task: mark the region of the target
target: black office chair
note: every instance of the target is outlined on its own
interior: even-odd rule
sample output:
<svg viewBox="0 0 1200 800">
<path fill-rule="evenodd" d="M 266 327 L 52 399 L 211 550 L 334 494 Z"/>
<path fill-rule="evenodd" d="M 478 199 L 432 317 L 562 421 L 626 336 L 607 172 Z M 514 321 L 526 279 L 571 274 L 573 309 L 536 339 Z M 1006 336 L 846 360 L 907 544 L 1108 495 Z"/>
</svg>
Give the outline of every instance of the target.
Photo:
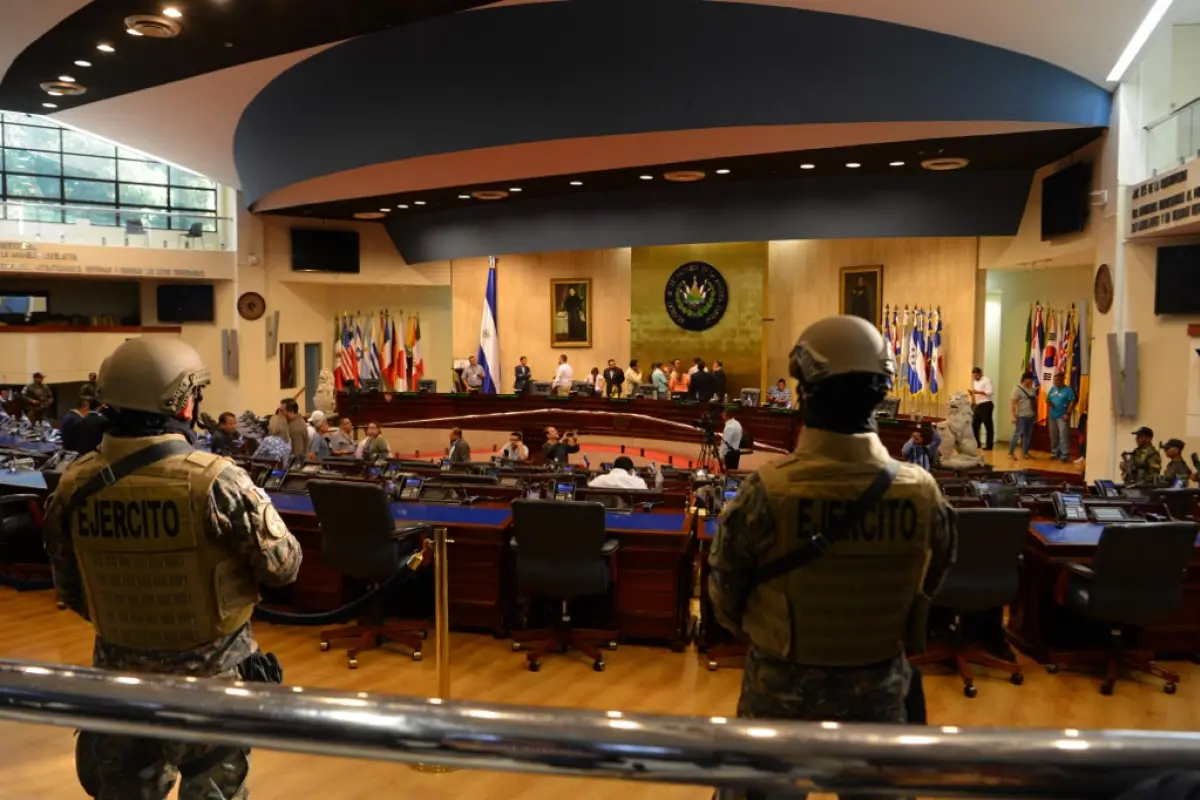
<svg viewBox="0 0 1200 800">
<path fill-rule="evenodd" d="M 193 241 L 199 241 L 202 247 L 204 243 L 203 239 L 204 233 L 202 222 L 192 222 L 186 232 L 179 233 L 178 242 L 179 246 L 186 248 L 190 248 Z"/>
<path fill-rule="evenodd" d="M 30 581 L 46 580 L 52 577 L 41 528 L 42 522 L 39 506 L 41 499 L 37 494 L 15 493 L 0 496 L 0 568 L 15 586 L 21 586 Z"/>
<path fill-rule="evenodd" d="M 609 649 L 616 649 L 617 631 L 572 628 L 567 602 L 576 598 L 607 593 L 610 583 L 609 558 L 618 550 L 618 541 L 607 538 L 604 507 L 598 503 L 517 500 L 512 503 L 514 535 L 511 543 L 516 553 L 516 577 L 518 590 L 527 595 L 545 595 L 562 601 L 560 623 L 551 628 L 513 631 L 513 650 L 520 651 L 523 645 L 531 645 L 526 652 L 529 670 L 540 670 L 540 657 L 553 650 L 575 649 L 592 658 L 595 671 L 603 671 L 605 667 L 601 651 L 592 642 L 607 642 Z"/>
<path fill-rule="evenodd" d="M 381 646 L 387 640 L 411 650 L 414 662 L 422 659 L 422 640 L 427 636 L 428 620 L 386 622 L 385 593 L 380 587 L 406 570 L 414 570 L 421 565 L 424 542 L 430 530 L 428 525 L 407 526 L 399 530 L 392 516 L 389 500 L 383 487 L 376 483 L 330 480 L 309 480 L 307 486 L 322 533 L 322 554 L 325 565 L 352 577 L 372 582 L 373 596 L 368 605 L 368 618 L 352 626 L 322 631 L 320 637 L 321 649 L 328 651 L 335 640 L 354 638 L 347 651 L 348 665 L 352 670 L 358 666 L 357 656 L 360 651 Z"/>
<path fill-rule="evenodd" d="M 948 609 L 953 613 L 952 634 L 949 642 L 934 642 L 926 654 L 909 659 L 914 666 L 954 661 L 964 686 L 964 695 L 971 699 L 977 695 L 970 663 L 1007 672 L 1013 685 L 1021 685 L 1024 679 L 1019 663 L 994 656 L 977 643 L 968 641 L 964 633 L 964 616 L 994 612 L 999 625 L 1003 607 L 1016 597 L 1018 588 L 1018 567 L 1021 551 L 1028 537 L 1031 514 L 1028 510 L 1009 508 L 967 508 L 956 512 L 959 539 L 957 559 L 933 601 L 934 606 Z"/>
<path fill-rule="evenodd" d="M 1126 636 L 1140 628 L 1167 620 L 1178 614 L 1183 598 L 1183 585 L 1188 563 L 1195 550 L 1195 541 L 1200 526 L 1193 522 L 1167 522 L 1107 526 L 1103 531 L 1091 567 L 1071 562 L 1065 564 L 1055 589 L 1055 602 L 1110 627 L 1108 649 L 1100 651 L 1051 652 L 1047 671 L 1056 672 L 1059 666 L 1105 663 L 1105 679 L 1101 687 L 1101 694 L 1111 695 L 1121 666 L 1151 674 L 1166 681 L 1164 692 L 1173 694 L 1180 679 L 1178 674 L 1162 668 L 1153 661 L 1154 652 L 1126 649 Z"/>
<path fill-rule="evenodd" d="M 1151 490 L 1151 499 L 1165 506 L 1171 518 L 1175 520 L 1186 521 L 1195 520 L 1197 503 L 1200 499 L 1200 489 L 1190 488 L 1157 488 Z"/>
</svg>

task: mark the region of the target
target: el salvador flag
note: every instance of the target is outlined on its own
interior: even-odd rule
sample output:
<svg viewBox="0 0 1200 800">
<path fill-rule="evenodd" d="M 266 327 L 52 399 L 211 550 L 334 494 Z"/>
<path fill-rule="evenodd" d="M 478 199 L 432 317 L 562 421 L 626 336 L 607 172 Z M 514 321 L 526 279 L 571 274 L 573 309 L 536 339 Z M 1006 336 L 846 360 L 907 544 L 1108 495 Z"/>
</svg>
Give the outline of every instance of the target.
<svg viewBox="0 0 1200 800">
<path fill-rule="evenodd" d="M 484 378 L 481 392 L 489 394 L 496 392 L 495 372 L 499 367 L 500 360 L 496 319 L 496 272 L 495 268 L 496 257 L 489 257 L 489 270 L 482 315 L 479 346 L 477 360 L 484 370 Z"/>
</svg>

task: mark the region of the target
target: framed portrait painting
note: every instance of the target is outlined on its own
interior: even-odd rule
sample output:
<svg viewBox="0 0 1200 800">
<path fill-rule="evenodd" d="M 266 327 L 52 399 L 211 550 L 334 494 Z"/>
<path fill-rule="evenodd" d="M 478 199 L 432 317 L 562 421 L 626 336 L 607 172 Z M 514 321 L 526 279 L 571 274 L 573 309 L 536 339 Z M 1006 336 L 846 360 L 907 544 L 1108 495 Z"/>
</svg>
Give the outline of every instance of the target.
<svg viewBox="0 0 1200 800">
<path fill-rule="evenodd" d="M 882 327 L 882 265 L 843 267 L 840 271 L 840 313 L 844 315 L 852 315 L 864 318 L 877 327 Z"/>
<path fill-rule="evenodd" d="M 592 299 L 590 279 L 551 279 L 551 342 L 554 347 L 575 347 L 586 348 L 592 346 Z"/>
</svg>

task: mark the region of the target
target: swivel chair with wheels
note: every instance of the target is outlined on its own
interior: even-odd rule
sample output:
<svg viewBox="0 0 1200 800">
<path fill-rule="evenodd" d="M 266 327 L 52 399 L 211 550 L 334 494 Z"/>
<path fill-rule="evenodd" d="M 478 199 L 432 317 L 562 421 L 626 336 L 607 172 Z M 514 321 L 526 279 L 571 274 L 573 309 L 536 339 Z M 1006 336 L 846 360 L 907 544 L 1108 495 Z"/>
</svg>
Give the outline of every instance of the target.
<svg viewBox="0 0 1200 800">
<path fill-rule="evenodd" d="M 1024 678 L 1019 663 L 992 655 L 980 644 L 969 641 L 964 626 L 964 618 L 995 614 L 996 644 L 1001 644 L 1003 635 L 1000 620 L 1003 607 L 1017 595 L 1020 554 L 1028 535 L 1031 514 L 1027 509 L 1004 508 L 968 508 L 956 511 L 959 538 L 957 559 L 932 602 L 934 606 L 947 609 L 953 613 L 949 642 L 933 642 L 925 654 L 910 658 L 910 663 L 918 666 L 936 663 L 953 662 L 963 683 L 964 696 L 973 698 L 977 695 L 971 663 L 1007 672 L 1013 685 L 1022 685 Z"/>
<path fill-rule="evenodd" d="M 594 671 L 604 671 L 605 665 L 602 654 L 594 642 L 607 642 L 609 649 L 616 650 L 616 630 L 572 629 L 568 603 L 577 598 L 607 594 L 610 584 L 610 557 L 617 551 L 618 541 L 606 538 L 605 507 L 599 503 L 517 500 L 512 503 L 515 535 L 510 543 L 516 552 L 516 577 L 518 590 L 527 596 L 540 595 L 558 599 L 562 605 L 559 623 L 548 629 L 517 630 L 513 632 L 513 651 L 525 648 L 529 670 L 539 671 L 541 656 L 553 650 L 577 650 L 592 659 Z"/>
<path fill-rule="evenodd" d="M 388 495 L 380 484 L 330 480 L 309 480 L 307 489 L 322 530 L 322 556 L 326 565 L 347 575 L 370 582 L 373 595 L 367 606 L 367 618 L 354 626 L 321 631 L 321 650 L 330 650 L 333 640 L 353 639 L 347 650 L 348 668 L 357 669 L 359 653 L 391 641 L 411 650 L 414 662 L 422 659 L 422 641 L 427 636 L 428 620 L 386 621 L 386 598 L 382 587 L 405 570 L 420 567 L 424 543 L 430 529 L 428 525 L 409 525 L 399 530 L 392 516 Z"/>
<path fill-rule="evenodd" d="M 1105 679 L 1101 686 L 1101 694 L 1112 695 L 1121 666 L 1151 674 L 1165 681 L 1164 692 L 1175 694 L 1180 675 L 1155 664 L 1152 651 L 1127 649 L 1127 639 L 1134 638 L 1138 629 L 1170 619 L 1178 613 L 1183 600 L 1183 585 L 1188 563 L 1194 552 L 1199 524 L 1192 522 L 1165 522 L 1107 526 L 1103 531 L 1091 567 L 1072 562 L 1066 563 L 1055 588 L 1055 602 L 1087 618 L 1108 625 L 1108 649 L 1092 651 L 1050 652 L 1047 670 L 1056 673 L 1059 663 L 1066 666 L 1100 663 L 1105 665 Z"/>
</svg>

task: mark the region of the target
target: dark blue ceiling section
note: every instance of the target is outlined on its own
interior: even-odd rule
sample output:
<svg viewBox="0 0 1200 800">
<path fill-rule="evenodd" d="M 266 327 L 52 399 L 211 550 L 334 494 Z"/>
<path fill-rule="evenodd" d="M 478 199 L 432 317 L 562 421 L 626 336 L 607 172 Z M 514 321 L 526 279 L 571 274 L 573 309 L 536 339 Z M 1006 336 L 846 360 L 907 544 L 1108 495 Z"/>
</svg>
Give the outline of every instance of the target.
<svg viewBox="0 0 1200 800">
<path fill-rule="evenodd" d="M 1031 57 L 942 34 L 855 17 L 769 6 L 696 0 L 569 0 L 558 2 L 479 10 L 402 26 L 346 42 L 302 62 L 273 80 L 246 109 L 235 134 L 235 159 L 248 202 L 306 179 L 383 162 L 496 146 L 580 137 L 738 126 L 854 122 L 1003 120 L 1106 127 L 1112 98 L 1106 90 L 1077 75 Z"/>
<path fill-rule="evenodd" d="M 390 219 L 386 226 L 405 262 L 414 263 L 488 255 L 615 247 L 789 239 L 810 239 L 1014 235 L 1018 230 L 1031 184 L 1032 170 L 997 170 L 914 175 L 812 178 L 804 180 L 659 187 L 651 189 L 538 199 L 515 204 L 499 203 Z"/>
</svg>

